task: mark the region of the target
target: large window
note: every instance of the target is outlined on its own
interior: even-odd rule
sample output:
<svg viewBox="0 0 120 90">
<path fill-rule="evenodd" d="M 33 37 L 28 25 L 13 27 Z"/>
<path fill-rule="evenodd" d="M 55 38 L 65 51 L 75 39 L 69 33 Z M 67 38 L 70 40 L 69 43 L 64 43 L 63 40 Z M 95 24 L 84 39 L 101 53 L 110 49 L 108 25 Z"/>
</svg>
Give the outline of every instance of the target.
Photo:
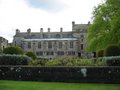
<svg viewBox="0 0 120 90">
<path fill-rule="evenodd" d="M 40 49 L 42 47 L 41 42 L 38 42 L 38 48 Z"/>
<path fill-rule="evenodd" d="M 83 50 L 83 44 L 81 44 L 81 50 Z"/>
<path fill-rule="evenodd" d="M 28 42 L 28 47 L 30 50 L 31 46 L 31 42 Z"/>
<path fill-rule="evenodd" d="M 64 51 L 59 51 L 58 50 L 57 55 L 61 55 L 59 56 L 64 55 Z"/>
<path fill-rule="evenodd" d="M 48 42 L 48 48 L 52 48 L 52 42 Z"/>
<path fill-rule="evenodd" d="M 68 55 L 75 55 L 75 51 L 70 51 L 69 50 Z"/>
<path fill-rule="evenodd" d="M 39 56 L 43 56 L 43 52 L 41 50 L 40 52 L 36 52 L 37 55 Z"/>
<path fill-rule="evenodd" d="M 73 41 L 70 41 L 70 48 L 73 48 L 74 44 L 73 46 Z"/>
<path fill-rule="evenodd" d="M 62 48 L 62 42 L 59 42 L 59 48 Z"/>
<path fill-rule="evenodd" d="M 53 51 L 49 51 L 45 53 L 48 55 L 53 55 L 54 54 Z"/>
</svg>

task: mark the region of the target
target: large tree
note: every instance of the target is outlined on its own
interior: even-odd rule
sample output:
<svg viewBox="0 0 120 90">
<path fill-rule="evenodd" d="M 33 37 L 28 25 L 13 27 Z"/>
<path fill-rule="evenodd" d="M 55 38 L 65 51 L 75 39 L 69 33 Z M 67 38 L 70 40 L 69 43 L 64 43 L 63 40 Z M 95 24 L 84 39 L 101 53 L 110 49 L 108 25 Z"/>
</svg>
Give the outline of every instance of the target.
<svg viewBox="0 0 120 90">
<path fill-rule="evenodd" d="M 101 4 L 94 8 L 92 19 L 92 22 L 88 29 L 87 41 L 90 43 L 88 43 L 88 47 L 87 49 L 92 52 L 97 51 L 103 49 L 110 44 L 119 44 L 120 42 L 120 0 L 105 0 L 105 2 Z"/>
</svg>

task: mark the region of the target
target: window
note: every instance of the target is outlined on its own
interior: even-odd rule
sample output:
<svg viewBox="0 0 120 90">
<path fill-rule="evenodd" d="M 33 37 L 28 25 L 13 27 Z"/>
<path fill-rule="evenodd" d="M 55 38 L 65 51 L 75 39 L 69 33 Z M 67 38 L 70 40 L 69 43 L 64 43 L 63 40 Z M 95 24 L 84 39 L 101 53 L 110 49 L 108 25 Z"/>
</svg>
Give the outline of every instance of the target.
<svg viewBox="0 0 120 90">
<path fill-rule="evenodd" d="M 62 42 L 59 42 L 59 48 L 62 48 Z"/>
<path fill-rule="evenodd" d="M 31 42 L 28 42 L 28 47 L 30 50 L 31 46 Z"/>
<path fill-rule="evenodd" d="M 42 44 L 41 46 L 41 42 L 38 42 L 38 48 L 41 48 Z"/>
<path fill-rule="evenodd" d="M 70 51 L 69 50 L 68 55 L 75 55 L 75 52 L 74 51 Z"/>
<path fill-rule="evenodd" d="M 81 44 L 81 50 L 83 50 L 83 44 Z"/>
<path fill-rule="evenodd" d="M 58 34 L 56 34 L 56 38 L 60 38 L 60 35 Z"/>
<path fill-rule="evenodd" d="M 48 42 L 48 48 L 52 48 L 52 42 Z"/>
<path fill-rule="evenodd" d="M 47 55 L 53 55 L 53 51 L 48 52 L 50 51 L 46 52 Z"/>
<path fill-rule="evenodd" d="M 70 41 L 70 48 L 73 48 L 73 41 Z"/>
<path fill-rule="evenodd" d="M 81 38 L 84 38 L 84 35 L 80 35 Z"/>
<path fill-rule="evenodd" d="M 40 52 L 36 52 L 37 55 L 39 56 L 43 56 L 43 52 L 41 50 Z"/>
<path fill-rule="evenodd" d="M 59 51 L 58 50 L 57 55 L 64 55 L 64 51 Z"/>
</svg>

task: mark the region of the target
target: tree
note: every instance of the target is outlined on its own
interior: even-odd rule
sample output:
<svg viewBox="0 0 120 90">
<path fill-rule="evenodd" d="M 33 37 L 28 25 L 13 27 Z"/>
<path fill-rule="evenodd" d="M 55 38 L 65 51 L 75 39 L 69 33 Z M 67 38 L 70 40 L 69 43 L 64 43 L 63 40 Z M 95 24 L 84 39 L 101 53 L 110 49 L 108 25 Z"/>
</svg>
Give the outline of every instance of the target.
<svg viewBox="0 0 120 90">
<path fill-rule="evenodd" d="M 105 50 L 104 55 L 107 56 L 119 56 L 120 54 L 120 47 L 117 45 L 109 45 Z"/>
<path fill-rule="evenodd" d="M 3 50 L 4 55 L 5 54 L 18 54 L 16 55 L 24 54 L 23 49 L 17 46 L 11 46 L 6 48 Z"/>
<path fill-rule="evenodd" d="M 32 52 L 27 52 L 26 54 L 27 56 L 32 58 L 34 60 L 38 57 Z"/>
<path fill-rule="evenodd" d="M 103 49 L 110 44 L 118 44 L 120 41 L 120 0 L 105 0 L 105 2 L 101 4 L 94 8 L 92 19 L 92 24 L 89 26 L 88 31 L 87 39 L 86 39 L 89 43 L 88 42 L 88 46 L 87 50 L 92 52 L 101 50 L 102 49 Z"/>
</svg>

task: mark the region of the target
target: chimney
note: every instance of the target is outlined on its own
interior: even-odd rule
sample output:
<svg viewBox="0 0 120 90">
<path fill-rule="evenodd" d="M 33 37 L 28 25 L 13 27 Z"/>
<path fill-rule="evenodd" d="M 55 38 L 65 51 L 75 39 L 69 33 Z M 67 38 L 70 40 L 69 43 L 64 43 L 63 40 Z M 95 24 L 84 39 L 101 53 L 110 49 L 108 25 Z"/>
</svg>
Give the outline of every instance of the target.
<svg viewBox="0 0 120 90">
<path fill-rule="evenodd" d="M 31 29 L 29 29 L 31 28 L 27 29 L 27 33 L 31 34 L 29 33 L 31 33 Z"/>
<path fill-rule="evenodd" d="M 75 24 L 75 21 L 72 21 L 72 26 L 76 25 Z"/>
<path fill-rule="evenodd" d="M 88 25 L 90 25 L 90 21 L 88 21 Z"/>
<path fill-rule="evenodd" d="M 40 28 L 40 32 L 42 33 L 43 32 L 43 28 Z"/>
<path fill-rule="evenodd" d="M 63 28 L 61 26 L 60 31 L 61 32 L 63 32 Z"/>
<path fill-rule="evenodd" d="M 16 29 L 16 34 L 20 33 L 20 30 L 18 29 Z"/>
<path fill-rule="evenodd" d="M 50 28 L 48 28 L 48 32 L 50 32 Z"/>
</svg>

